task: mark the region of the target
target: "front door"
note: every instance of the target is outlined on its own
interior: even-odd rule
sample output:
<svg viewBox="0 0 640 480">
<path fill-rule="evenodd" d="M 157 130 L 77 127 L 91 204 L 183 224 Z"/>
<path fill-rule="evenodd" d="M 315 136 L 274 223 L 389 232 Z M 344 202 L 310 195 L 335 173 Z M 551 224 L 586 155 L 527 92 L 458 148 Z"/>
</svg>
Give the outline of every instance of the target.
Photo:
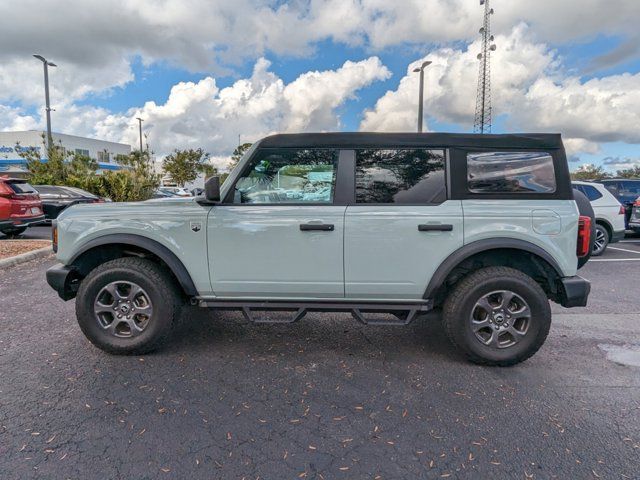
<svg viewBox="0 0 640 480">
<path fill-rule="evenodd" d="M 448 256 L 463 245 L 463 217 L 461 201 L 447 199 L 444 151 L 435 149 L 364 149 L 356 151 L 355 183 L 356 187 L 355 204 L 348 207 L 345 216 L 345 293 L 347 298 L 379 301 L 392 300 L 421 300 L 432 274 Z"/>
<path fill-rule="evenodd" d="M 338 151 L 330 149 L 263 149 L 256 152 L 231 190 L 229 198 L 212 208 L 208 222 L 209 268 L 213 291 L 216 297 L 256 299 L 279 298 L 344 298 L 343 245 L 345 206 L 335 206 L 335 191 L 338 163 Z"/>
</svg>

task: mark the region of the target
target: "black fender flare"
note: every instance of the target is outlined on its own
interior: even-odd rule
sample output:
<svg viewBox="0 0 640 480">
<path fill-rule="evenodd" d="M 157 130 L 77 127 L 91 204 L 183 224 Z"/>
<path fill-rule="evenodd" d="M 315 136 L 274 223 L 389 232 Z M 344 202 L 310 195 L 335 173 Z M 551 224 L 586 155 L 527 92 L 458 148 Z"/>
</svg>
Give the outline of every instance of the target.
<svg viewBox="0 0 640 480">
<path fill-rule="evenodd" d="M 503 249 L 510 249 L 519 250 L 537 255 L 551 265 L 559 277 L 563 277 L 562 270 L 556 261 L 550 254 L 540 247 L 527 241 L 523 240 L 504 237 L 479 240 L 468 244 L 455 251 L 446 258 L 435 271 L 425 291 L 423 298 L 427 299 L 431 298 L 445 281 L 454 268 L 467 259 L 479 253 L 487 251 Z"/>
<path fill-rule="evenodd" d="M 96 247 L 117 244 L 123 244 L 142 248 L 152 253 L 164 261 L 175 276 L 186 294 L 190 296 L 197 296 L 198 294 L 194 283 L 186 268 L 180 259 L 167 247 L 156 241 L 144 236 L 132 234 L 109 234 L 94 239 L 84 243 L 67 264 L 72 265 L 82 255 L 88 251 Z"/>
</svg>

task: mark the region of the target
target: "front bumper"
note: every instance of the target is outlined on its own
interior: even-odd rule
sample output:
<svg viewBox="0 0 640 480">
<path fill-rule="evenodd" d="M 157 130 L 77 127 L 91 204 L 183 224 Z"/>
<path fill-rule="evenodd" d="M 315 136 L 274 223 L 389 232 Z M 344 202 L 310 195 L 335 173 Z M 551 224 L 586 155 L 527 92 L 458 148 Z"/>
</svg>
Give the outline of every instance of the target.
<svg viewBox="0 0 640 480">
<path fill-rule="evenodd" d="M 562 288 L 561 305 L 566 308 L 577 307 L 586 307 L 591 285 L 589 281 L 579 276 L 574 276 L 572 277 L 565 277 L 561 279 Z"/>
<path fill-rule="evenodd" d="M 66 301 L 75 297 L 78 289 L 80 277 L 74 269 L 59 263 L 47 269 L 46 274 L 47 283 L 55 290 L 56 290 L 60 298 Z"/>
</svg>

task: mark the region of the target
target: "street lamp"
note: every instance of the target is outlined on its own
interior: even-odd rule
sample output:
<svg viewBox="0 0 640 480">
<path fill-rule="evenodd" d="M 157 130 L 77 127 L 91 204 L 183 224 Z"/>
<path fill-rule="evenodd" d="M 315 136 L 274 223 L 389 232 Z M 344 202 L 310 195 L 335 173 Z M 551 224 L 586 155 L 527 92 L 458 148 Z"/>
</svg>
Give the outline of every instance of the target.
<svg viewBox="0 0 640 480">
<path fill-rule="evenodd" d="M 413 72 L 416 73 L 420 73 L 419 94 L 418 117 L 418 131 L 420 134 L 423 130 L 423 107 L 424 99 L 423 101 L 424 93 L 424 69 L 432 63 L 432 61 L 424 61 L 421 66 L 414 69 Z"/>
<path fill-rule="evenodd" d="M 44 70 L 45 92 L 46 110 L 47 132 L 47 139 L 48 149 L 51 150 L 53 145 L 51 126 L 51 118 L 50 111 L 51 113 L 50 102 L 49 90 L 48 71 L 48 66 L 54 67 L 58 66 L 53 63 L 46 60 L 42 55 L 34 54 L 33 56 L 43 62 Z"/>
<path fill-rule="evenodd" d="M 136 121 L 137 119 L 139 123 L 139 133 L 140 151 L 141 155 L 143 151 L 143 142 L 142 137 L 143 139 L 142 132 L 142 122 L 144 121 L 142 118 L 138 117 L 136 117 Z"/>
</svg>

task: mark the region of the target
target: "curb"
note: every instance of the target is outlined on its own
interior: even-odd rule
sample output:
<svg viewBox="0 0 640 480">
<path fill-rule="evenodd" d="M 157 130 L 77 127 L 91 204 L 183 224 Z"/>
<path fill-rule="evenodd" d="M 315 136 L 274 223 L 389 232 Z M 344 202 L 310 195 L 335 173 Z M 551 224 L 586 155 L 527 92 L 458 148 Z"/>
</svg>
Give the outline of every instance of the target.
<svg viewBox="0 0 640 480">
<path fill-rule="evenodd" d="M 37 259 L 48 257 L 54 253 L 51 246 L 46 247 L 35 250 L 11 257 L 4 259 L 0 260 L 0 269 L 18 265 L 23 263 Z"/>
</svg>

